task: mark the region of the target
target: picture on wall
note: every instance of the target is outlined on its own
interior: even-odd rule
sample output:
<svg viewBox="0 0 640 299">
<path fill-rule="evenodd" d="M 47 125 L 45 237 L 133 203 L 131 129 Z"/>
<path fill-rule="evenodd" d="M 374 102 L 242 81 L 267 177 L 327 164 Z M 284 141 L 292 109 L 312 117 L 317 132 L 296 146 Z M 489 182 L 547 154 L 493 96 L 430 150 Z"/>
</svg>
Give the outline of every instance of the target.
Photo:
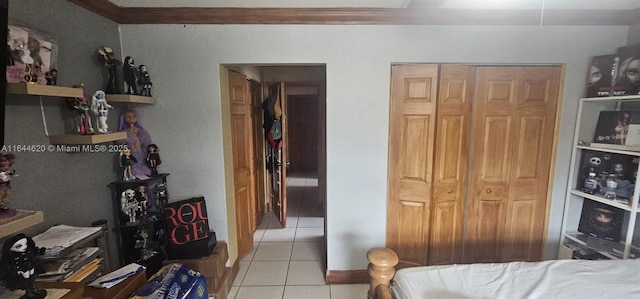
<svg viewBox="0 0 640 299">
<path fill-rule="evenodd" d="M 591 236 L 610 241 L 616 242 L 620 241 L 622 229 L 622 224 L 624 217 L 624 211 L 617 208 L 594 201 L 588 199 L 584 199 L 583 206 L 578 228 L 578 231 Z"/>
</svg>

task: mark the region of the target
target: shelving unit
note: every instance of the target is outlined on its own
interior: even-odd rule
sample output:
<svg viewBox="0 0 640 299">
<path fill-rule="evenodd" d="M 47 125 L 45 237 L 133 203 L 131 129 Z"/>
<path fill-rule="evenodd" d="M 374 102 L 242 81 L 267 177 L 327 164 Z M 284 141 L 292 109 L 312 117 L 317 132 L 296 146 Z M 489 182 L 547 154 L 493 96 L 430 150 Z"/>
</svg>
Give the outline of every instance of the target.
<svg viewBox="0 0 640 299">
<path fill-rule="evenodd" d="M 640 258 L 640 225 L 638 221 L 640 189 L 640 180 L 637 175 L 637 162 L 640 158 L 640 149 L 636 146 L 593 144 L 599 117 L 601 111 L 640 111 L 640 95 L 600 98 L 586 98 L 580 99 L 578 110 L 569 175 L 569 183 L 565 200 L 561 244 L 559 254 L 559 258 L 572 258 L 574 251 L 594 252 L 605 258 L 614 259 Z M 594 157 L 601 158 L 601 162 L 608 161 L 611 165 L 619 164 L 620 159 L 627 161 L 633 161 L 636 169 L 624 168 L 627 190 L 633 190 L 629 199 L 618 200 L 605 198 L 603 194 L 598 192 L 591 194 L 582 190 L 584 183 L 585 172 L 592 172 L 590 167 L 587 171 L 586 162 Z M 594 233 L 599 227 L 591 231 L 580 227 L 581 217 L 583 222 L 593 218 L 587 213 L 582 214 L 586 202 L 590 206 L 602 207 L 616 215 L 622 215 L 619 220 L 612 220 L 621 222 L 618 242 L 617 234 L 613 232 L 614 237 L 608 238 L 612 233 Z M 597 168 L 601 173 L 614 171 L 611 169 L 603 169 Z"/>
<path fill-rule="evenodd" d="M 43 212 L 39 211 L 34 211 L 18 210 L 18 214 L 10 218 L 0 219 L 0 238 L 13 234 L 37 224 L 41 223 L 44 219 Z"/>
<path fill-rule="evenodd" d="M 106 96 L 106 100 L 111 103 L 111 102 L 124 103 L 150 104 L 155 104 L 155 99 L 151 97 L 141 96 L 137 95 L 121 94 L 107 94 Z"/>
<path fill-rule="evenodd" d="M 113 133 L 99 134 L 87 135 L 65 134 L 57 135 L 53 135 L 49 136 L 49 140 L 50 144 L 62 144 L 71 145 L 92 144 L 96 144 L 110 142 L 119 140 L 123 140 L 127 139 L 127 132 L 115 132 Z"/>
<path fill-rule="evenodd" d="M 11 94 L 16 94 L 33 95 L 40 96 L 63 97 L 83 97 L 83 89 L 70 87 L 56 86 L 44 85 L 33 83 L 7 83 L 7 92 Z"/>
</svg>

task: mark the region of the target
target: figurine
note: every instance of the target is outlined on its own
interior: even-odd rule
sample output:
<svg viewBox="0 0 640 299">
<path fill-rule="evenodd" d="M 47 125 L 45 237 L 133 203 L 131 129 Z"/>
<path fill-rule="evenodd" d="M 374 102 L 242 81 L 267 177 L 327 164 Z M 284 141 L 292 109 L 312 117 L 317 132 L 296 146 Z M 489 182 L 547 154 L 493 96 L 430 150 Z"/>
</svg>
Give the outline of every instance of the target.
<svg viewBox="0 0 640 299">
<path fill-rule="evenodd" d="M 35 278 L 36 256 L 44 253 L 44 248 L 39 249 L 31 238 L 22 233 L 7 238 L 2 248 L 2 271 L 6 271 L 6 282 L 10 290 L 23 289 L 26 293 L 19 299 L 38 299 L 45 298 L 47 294 L 47 290 L 37 289 L 35 285 Z"/>
<path fill-rule="evenodd" d="M 118 72 L 117 69 L 119 62 L 115 57 L 112 49 L 108 47 L 103 47 L 98 50 L 99 58 L 102 64 L 106 66 L 108 71 L 108 75 L 109 75 L 106 87 L 104 91 L 109 94 L 119 94 L 121 93 L 120 89 Z"/>
<path fill-rule="evenodd" d="M 90 105 L 87 100 L 86 94 L 83 89 L 83 96 L 80 98 L 67 98 L 67 102 L 69 103 L 70 109 L 77 111 L 77 121 L 76 132 L 82 135 L 89 134 L 93 134 L 94 130 L 92 126 L 91 118 L 89 115 Z M 75 88 L 83 88 L 83 84 L 76 84 L 72 86 Z"/>
<path fill-rule="evenodd" d="M 146 96 L 151 97 L 151 88 L 153 84 L 151 81 L 149 73 L 147 69 L 146 65 L 140 65 L 139 67 L 138 80 L 138 84 L 141 85 L 141 89 L 140 94 L 142 96 Z"/>
<path fill-rule="evenodd" d="M 120 152 L 120 166 L 122 167 L 123 171 L 123 181 L 132 181 L 136 179 L 136 178 L 132 173 L 132 165 L 133 163 L 137 163 L 137 159 L 133 156 L 131 154 L 131 148 L 127 148 Z"/>
<path fill-rule="evenodd" d="M 7 204 L 7 199 L 10 194 L 11 186 L 11 180 L 12 176 L 16 175 L 16 171 L 12 169 L 13 162 L 16 158 L 14 154 L 10 153 L 0 153 L 0 219 L 12 217 L 16 215 L 17 211 L 14 209 L 10 209 Z"/>
<path fill-rule="evenodd" d="M 128 221 L 130 223 L 137 223 L 137 212 L 141 209 L 136 198 L 136 191 L 132 189 L 127 189 L 121 193 L 121 197 L 120 201 L 121 207 L 121 211 L 129 218 Z"/>
<path fill-rule="evenodd" d="M 149 201 L 148 196 L 146 192 L 146 186 L 144 185 L 139 185 L 136 191 L 136 199 L 139 205 L 140 209 L 140 216 L 143 216 L 147 214 Z"/>
<path fill-rule="evenodd" d="M 158 176 L 157 167 L 157 166 L 161 164 L 161 162 L 158 150 L 159 150 L 156 144 L 149 144 L 147 148 L 147 155 L 146 162 L 149 167 L 150 167 L 151 171 L 151 176 Z"/>
<path fill-rule="evenodd" d="M 47 72 L 45 73 L 46 85 L 56 86 L 57 84 L 57 69 L 53 68 Z"/>
<path fill-rule="evenodd" d="M 107 122 L 108 116 L 108 109 L 113 109 L 113 106 L 107 103 L 106 99 L 105 94 L 102 90 L 97 90 L 92 99 L 92 109 L 97 118 L 96 122 L 97 124 L 99 134 L 100 133 L 108 133 L 108 126 Z"/>
<path fill-rule="evenodd" d="M 156 186 L 156 201 L 157 199 L 156 205 L 159 207 L 165 207 L 168 203 L 168 192 L 165 183 L 161 183 Z"/>
<path fill-rule="evenodd" d="M 123 71 L 123 75 L 125 84 L 125 94 L 129 94 L 136 95 L 138 94 L 137 90 L 136 81 L 136 68 L 134 64 L 134 60 L 132 56 L 127 56 L 124 61 Z"/>
</svg>

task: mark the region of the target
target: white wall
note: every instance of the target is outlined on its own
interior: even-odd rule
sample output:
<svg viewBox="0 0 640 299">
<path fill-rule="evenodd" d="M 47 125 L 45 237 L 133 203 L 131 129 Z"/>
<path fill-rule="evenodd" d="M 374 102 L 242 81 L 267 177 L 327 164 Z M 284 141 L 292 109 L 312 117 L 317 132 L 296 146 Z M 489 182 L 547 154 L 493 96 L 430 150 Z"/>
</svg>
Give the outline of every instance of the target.
<svg viewBox="0 0 640 299">
<path fill-rule="evenodd" d="M 141 111 L 145 120 L 145 125 L 161 148 L 163 160 L 162 170 L 172 173 L 169 187 L 173 196 L 201 193 L 205 195 L 212 226 L 222 240 L 228 239 L 224 187 L 219 64 L 310 63 L 326 64 L 327 94 L 327 211 L 328 270 L 366 269 L 366 251 L 372 247 L 385 245 L 388 114 L 390 86 L 390 67 L 392 63 L 450 62 L 473 63 L 558 63 L 567 64 L 557 165 L 553 194 L 547 255 L 554 258 L 557 252 L 570 149 L 578 98 L 584 94 L 585 78 L 591 56 L 614 52 L 627 41 L 627 27 L 441 26 L 345 26 L 293 25 L 122 25 L 123 54 L 134 56 L 138 62 L 149 66 L 154 84 L 153 93 L 159 103 Z"/>
</svg>

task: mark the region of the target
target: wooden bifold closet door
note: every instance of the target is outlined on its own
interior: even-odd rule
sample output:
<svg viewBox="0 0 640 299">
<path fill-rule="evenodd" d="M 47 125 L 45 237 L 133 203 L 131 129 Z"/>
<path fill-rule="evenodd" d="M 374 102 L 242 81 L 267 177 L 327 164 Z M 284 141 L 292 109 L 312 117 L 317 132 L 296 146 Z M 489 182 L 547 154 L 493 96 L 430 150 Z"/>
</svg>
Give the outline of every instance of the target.
<svg viewBox="0 0 640 299">
<path fill-rule="evenodd" d="M 539 260 L 544 242 L 544 231 L 549 181 L 561 71 L 560 67 L 506 67 L 455 65 L 423 65 L 393 65 L 391 89 L 387 229 L 387 245 L 398 253 L 401 261 L 400 266 L 524 260 Z"/>
</svg>

